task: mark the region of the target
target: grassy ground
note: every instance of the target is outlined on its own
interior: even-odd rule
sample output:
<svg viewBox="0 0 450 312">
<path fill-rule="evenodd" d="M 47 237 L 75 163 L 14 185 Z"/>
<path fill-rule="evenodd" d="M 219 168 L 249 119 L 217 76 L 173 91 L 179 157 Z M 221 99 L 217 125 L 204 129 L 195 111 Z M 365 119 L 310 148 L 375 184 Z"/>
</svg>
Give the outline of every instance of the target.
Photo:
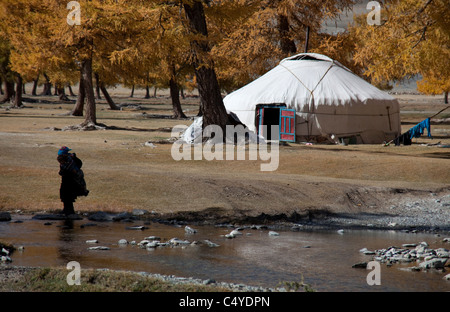
<svg viewBox="0 0 450 312">
<path fill-rule="evenodd" d="M 131 272 L 124 272 L 87 269 L 82 270 L 80 278 L 80 285 L 69 285 L 67 282 L 67 276 L 70 271 L 64 268 L 25 268 L 5 267 L 0 270 L 0 292 L 3 291 L 13 292 L 17 291 L 24 292 L 195 292 L 222 292 L 230 290 L 214 285 L 208 285 L 180 284 L 168 282 L 157 278 L 141 275 Z"/>
<path fill-rule="evenodd" d="M 165 93 L 156 98 L 143 99 L 143 94 L 136 93 L 134 98 L 128 98 L 129 90 L 117 89 L 111 92 L 117 104 L 131 104 L 120 111 L 110 111 L 104 100 L 98 101 L 97 121 L 115 129 L 91 131 L 60 131 L 65 127 L 81 123 L 84 118 L 67 115 L 75 103 L 61 103 L 56 98 L 24 95 L 35 103 L 25 102 L 25 108 L 8 110 L 9 104 L 0 105 L 0 210 L 8 211 L 39 212 L 60 209 L 58 165 L 56 159 L 57 151 L 61 145 L 69 146 L 84 162 L 83 166 L 90 196 L 76 200 L 75 207 L 78 212 L 103 210 L 117 212 L 139 208 L 164 214 L 191 212 L 214 216 L 222 215 L 237 216 L 290 213 L 325 209 L 335 212 L 357 212 L 372 209 L 363 199 L 359 205 L 349 202 L 347 194 L 363 188 L 377 192 L 380 204 L 393 188 L 422 191 L 448 190 L 450 183 L 450 153 L 448 149 L 421 145 L 440 142 L 450 145 L 450 124 L 432 125 L 433 140 L 426 138 L 415 139 L 413 146 L 351 145 L 312 145 L 292 144 L 281 146 L 279 168 L 274 172 L 260 172 L 261 161 L 174 161 L 171 155 L 172 145 L 155 143 L 156 147 L 144 146 L 145 142 L 170 138 L 172 128 L 178 125 L 190 125 L 192 120 L 175 120 L 162 117 L 171 115 L 170 99 Z M 440 97 L 412 96 L 398 96 L 401 105 L 403 129 L 407 130 L 416 123 L 446 107 Z M 182 101 L 183 108 L 190 117 L 197 114 L 199 99 L 195 97 L 189 97 Z M 437 118 L 449 117 L 448 111 Z M 131 105 L 140 105 L 138 109 Z"/>
</svg>

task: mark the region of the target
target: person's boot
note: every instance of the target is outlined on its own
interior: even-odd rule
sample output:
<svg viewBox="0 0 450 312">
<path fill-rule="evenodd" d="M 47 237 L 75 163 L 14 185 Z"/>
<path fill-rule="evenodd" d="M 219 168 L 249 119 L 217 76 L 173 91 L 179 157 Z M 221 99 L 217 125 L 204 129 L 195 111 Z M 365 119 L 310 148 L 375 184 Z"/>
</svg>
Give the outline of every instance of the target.
<svg viewBox="0 0 450 312">
<path fill-rule="evenodd" d="M 74 202 L 64 202 L 64 206 L 63 213 L 67 216 L 72 215 L 70 214 L 75 214 L 73 203 Z"/>
</svg>

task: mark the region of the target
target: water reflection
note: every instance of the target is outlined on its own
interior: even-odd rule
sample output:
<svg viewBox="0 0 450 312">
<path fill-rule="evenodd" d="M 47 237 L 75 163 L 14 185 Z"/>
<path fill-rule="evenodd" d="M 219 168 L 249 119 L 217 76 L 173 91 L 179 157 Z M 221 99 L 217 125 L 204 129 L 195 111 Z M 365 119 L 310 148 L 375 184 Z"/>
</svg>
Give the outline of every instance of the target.
<svg viewBox="0 0 450 312">
<path fill-rule="evenodd" d="M 57 245 L 57 257 L 60 262 L 67 263 L 71 261 L 75 261 L 79 262 L 82 261 L 82 257 L 76 252 L 76 248 L 74 248 L 73 243 L 76 240 L 77 236 L 76 230 L 74 226 L 74 220 L 67 219 L 59 222 L 62 223 L 56 226 L 58 230 L 58 238 L 59 242 Z"/>
<path fill-rule="evenodd" d="M 44 221 L 32 220 L 23 216 L 15 216 L 23 219 L 23 223 L 0 223 L 0 238 L 17 246 L 25 246 L 24 253 L 13 253 L 13 265 L 24 266 L 64 266 L 71 261 L 78 261 L 82 268 L 106 268 L 124 270 L 140 271 L 247 284 L 273 287 L 284 281 L 303 281 L 320 291 L 443 291 L 450 290 L 450 283 L 442 279 L 444 273 L 406 272 L 398 269 L 406 265 L 395 265 L 389 268 L 382 264 L 382 285 L 376 287 L 366 285 L 367 270 L 353 269 L 352 264 L 371 259 L 358 252 L 362 248 L 373 250 L 406 243 L 427 241 L 432 248 L 443 247 L 448 248 L 441 239 L 432 235 L 371 231 L 346 231 L 344 235 L 340 235 L 335 232 L 280 232 L 280 236 L 272 237 L 268 235 L 268 230 L 244 230 L 242 235 L 233 239 L 228 239 L 223 236 L 231 230 L 209 226 L 197 227 L 198 233 L 190 235 L 186 234 L 183 227 L 170 226 L 153 223 L 145 231 L 127 230 L 128 224 L 117 222 L 98 223 L 94 226 L 85 226 L 86 220 L 55 221 L 46 226 Z M 151 250 L 142 249 L 135 245 L 128 244 L 124 246 L 117 244 L 120 239 L 139 242 L 150 235 L 160 236 L 163 242 L 175 237 L 192 241 L 202 241 L 207 239 L 221 246 L 214 249 L 203 244 L 185 247 L 161 247 Z M 89 250 L 88 240 L 98 240 L 97 246 L 107 246 L 110 250 Z M 133 225 L 142 225 L 138 221 Z"/>
</svg>

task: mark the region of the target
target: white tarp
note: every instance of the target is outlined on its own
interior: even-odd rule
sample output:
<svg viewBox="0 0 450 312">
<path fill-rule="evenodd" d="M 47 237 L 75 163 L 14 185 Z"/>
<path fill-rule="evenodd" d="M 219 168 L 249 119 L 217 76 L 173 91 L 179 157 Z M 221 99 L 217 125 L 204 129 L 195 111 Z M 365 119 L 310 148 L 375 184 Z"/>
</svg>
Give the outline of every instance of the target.
<svg viewBox="0 0 450 312">
<path fill-rule="evenodd" d="M 200 118 L 195 118 L 193 123 L 181 134 L 181 140 L 187 143 L 192 144 L 195 142 L 203 142 L 201 141 L 202 133 L 202 127 L 203 121 L 202 117 L 198 117 Z"/>
<path fill-rule="evenodd" d="M 186 130 L 182 132 L 180 136 L 180 140 L 186 143 L 191 144 L 202 143 L 203 127 L 203 117 L 196 117 L 194 121 Z M 238 144 L 259 143 L 265 143 L 264 138 L 259 136 L 254 132 L 249 130 L 250 129 L 245 129 L 246 131 L 241 135 L 237 135 L 237 142 L 227 142 L 230 140 L 226 140 L 226 143 Z M 224 143 L 223 137 L 217 137 L 217 136 L 207 142 L 210 144 L 215 144 Z M 239 130 L 244 130 L 244 127 L 240 129 L 234 126 L 230 125 L 229 127 L 231 131 L 235 130 L 239 134 Z M 223 136 L 227 135 L 223 133 Z M 231 115 L 236 118 L 233 114 Z"/>
<path fill-rule="evenodd" d="M 347 137 L 355 135 L 360 138 L 361 143 L 380 143 L 395 138 L 401 131 L 399 101 L 365 81 L 337 62 L 323 55 L 311 53 L 304 53 L 282 60 L 279 65 L 249 84 L 225 97 L 224 102 L 226 109 L 236 114 L 239 119 L 252 131 L 256 131 L 255 118 L 256 106 L 262 104 L 285 104 L 288 108 L 296 110 L 296 136 L 301 137 L 321 136 L 326 137 Z"/>
</svg>

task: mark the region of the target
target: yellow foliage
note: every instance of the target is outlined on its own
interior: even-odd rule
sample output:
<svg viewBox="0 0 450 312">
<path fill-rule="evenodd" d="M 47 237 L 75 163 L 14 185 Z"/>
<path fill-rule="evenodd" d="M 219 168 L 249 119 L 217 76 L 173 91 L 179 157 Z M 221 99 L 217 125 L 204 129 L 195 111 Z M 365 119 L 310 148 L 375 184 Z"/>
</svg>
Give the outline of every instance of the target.
<svg viewBox="0 0 450 312">
<path fill-rule="evenodd" d="M 193 3 L 193 0 L 172 1 L 154 0 L 78 0 L 81 6 L 81 25 L 69 25 L 66 20 L 69 12 L 67 7 L 68 0 L 0 0 L 0 15 L 2 27 L 13 47 L 11 54 L 11 67 L 29 80 L 45 71 L 53 82 L 72 82 L 78 79 L 79 66 L 83 60 L 92 58 L 94 72 L 98 73 L 104 83 L 111 85 L 117 83 L 146 85 L 153 84 L 165 85 L 172 78 L 190 88 L 196 80 L 191 78 L 193 70 L 189 65 L 192 50 L 191 41 L 206 41 L 211 48 L 212 52 L 194 51 L 201 65 L 215 66 L 222 85 L 228 91 L 242 85 L 259 76 L 287 56 L 280 43 L 281 39 L 292 41 L 301 53 L 305 38 L 305 27 L 309 26 L 311 30 L 311 42 L 318 46 L 323 37 L 319 35 L 322 19 L 336 15 L 353 4 L 356 0 L 322 0 L 318 1 L 304 0 L 225 0 L 211 1 L 205 8 L 208 31 L 208 37 L 190 34 L 182 3 Z M 288 24 L 286 29 L 280 24 L 281 19 Z"/>
<path fill-rule="evenodd" d="M 361 66 L 366 69 L 365 74 L 374 84 L 381 84 L 388 81 L 399 80 L 420 74 L 424 79 L 418 83 L 419 91 L 429 94 L 435 94 L 450 91 L 449 83 L 450 69 L 450 17 L 443 12 L 448 12 L 449 8 L 448 0 L 390 0 L 385 2 L 381 13 L 382 19 L 382 24 L 377 26 L 371 26 L 366 23 L 366 15 L 359 16 L 355 21 L 355 26 L 350 28 L 350 36 L 355 40 L 355 48 L 354 61 Z"/>
<path fill-rule="evenodd" d="M 311 43 L 317 43 L 322 22 L 326 17 L 335 17 L 345 9 L 350 7 L 355 1 L 351 0 L 322 0 L 318 1 L 304 0 L 279 0 L 273 1 L 265 0 L 263 1 L 247 1 L 247 15 L 238 15 L 236 25 L 223 32 L 223 39 L 214 47 L 212 52 L 218 68 L 218 76 L 223 86 L 227 91 L 231 91 L 253 80 L 275 66 L 281 59 L 290 56 L 290 52 L 284 51 L 282 41 L 287 41 L 295 47 L 297 53 L 303 52 L 303 47 L 305 42 L 306 26 L 310 26 Z"/>
</svg>

